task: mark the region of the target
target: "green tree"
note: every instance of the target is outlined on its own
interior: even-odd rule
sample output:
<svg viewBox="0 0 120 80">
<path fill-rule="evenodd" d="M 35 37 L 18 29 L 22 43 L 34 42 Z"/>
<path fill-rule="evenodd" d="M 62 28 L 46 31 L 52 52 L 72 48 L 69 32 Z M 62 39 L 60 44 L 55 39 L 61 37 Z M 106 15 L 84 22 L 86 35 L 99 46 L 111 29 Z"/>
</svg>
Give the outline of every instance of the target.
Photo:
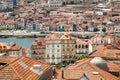
<svg viewBox="0 0 120 80">
<path fill-rule="evenodd" d="M 106 28 L 102 28 L 102 31 L 105 32 L 106 32 Z"/>
<path fill-rule="evenodd" d="M 96 32 L 100 30 L 98 28 L 94 28 L 93 31 Z"/>
<path fill-rule="evenodd" d="M 82 54 L 75 59 L 77 60 L 81 60 L 87 57 L 86 56 L 85 54 Z"/>
</svg>

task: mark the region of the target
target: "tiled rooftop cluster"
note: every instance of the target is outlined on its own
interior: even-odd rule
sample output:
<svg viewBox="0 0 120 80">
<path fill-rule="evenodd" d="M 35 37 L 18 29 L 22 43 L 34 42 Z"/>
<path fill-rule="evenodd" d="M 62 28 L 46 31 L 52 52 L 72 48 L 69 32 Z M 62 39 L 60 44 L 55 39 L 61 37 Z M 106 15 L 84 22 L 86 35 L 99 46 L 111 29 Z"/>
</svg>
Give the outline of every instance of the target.
<svg viewBox="0 0 120 80">
<path fill-rule="evenodd" d="M 0 43 L 0 80 L 119 80 L 120 78 L 120 21 L 120 1 L 118 0 L 61 0 L 0 0 L 0 35 L 4 37 L 3 33 L 9 35 L 5 32 L 9 32 L 14 35 L 17 35 L 17 33 L 13 34 L 15 30 L 20 35 L 34 34 L 34 36 L 39 35 L 46 35 L 44 39 L 40 38 L 36 38 L 32 44 L 31 49 L 32 57 L 30 58 L 26 57 L 27 52 L 28 54 L 28 49 L 22 47 L 17 45 L 13 42 L 14 43 Z M 23 31 L 25 33 L 21 33 L 17 30 Z M 61 69 L 55 69 L 55 66 L 59 68 Z M 55 65 L 53 70 L 53 66 L 50 65 Z"/>
</svg>

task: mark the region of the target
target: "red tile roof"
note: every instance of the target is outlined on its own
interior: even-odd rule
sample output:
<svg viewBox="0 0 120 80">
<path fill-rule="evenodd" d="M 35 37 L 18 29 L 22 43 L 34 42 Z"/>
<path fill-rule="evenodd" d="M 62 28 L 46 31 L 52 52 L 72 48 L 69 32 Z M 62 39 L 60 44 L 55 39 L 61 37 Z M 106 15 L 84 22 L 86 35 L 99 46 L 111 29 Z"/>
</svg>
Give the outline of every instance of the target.
<svg viewBox="0 0 120 80">
<path fill-rule="evenodd" d="M 49 34 L 44 38 L 47 40 L 52 40 L 50 39 L 55 40 L 59 40 L 60 38 L 60 36 L 56 34 Z"/>
<path fill-rule="evenodd" d="M 90 62 L 91 59 L 90 58 L 86 58 L 86 59 L 81 60 L 77 62 L 74 64 L 67 66 L 64 70 L 64 78 L 67 79 L 72 80 L 76 80 L 77 78 L 77 80 L 81 78 L 83 74 L 85 74 L 89 80 L 100 80 L 101 78 L 105 80 L 118 80 L 117 77 L 116 77 L 113 75 L 97 67 Z"/>
<path fill-rule="evenodd" d="M 120 59 L 120 49 L 111 45 L 103 46 L 105 45 L 99 45 L 96 47 L 96 51 L 93 52 L 93 54 L 92 52 L 90 56 L 97 56 L 111 58 L 115 58 Z"/>
<path fill-rule="evenodd" d="M 14 80 L 15 79 L 16 80 L 18 78 L 20 78 L 20 80 L 36 80 L 40 75 L 36 73 L 31 70 L 30 70 L 32 66 L 33 68 L 33 65 L 38 64 L 36 65 L 41 65 L 41 70 L 44 74 L 44 70 L 45 72 L 50 66 L 50 65 L 43 62 L 37 61 L 30 58 L 21 56 L 22 57 L 19 57 L 13 61 L 11 62 L 3 68 L 1 69 L 0 70 L 1 71 L 2 71 L 6 68 L 8 67 L 11 69 L 6 70 L 6 73 L 5 71 L 3 75 L 1 72 L 0 76 L 3 77 L 4 77 L 4 74 L 8 74 L 8 72 L 10 75 L 11 76 L 6 79 L 7 78 L 3 78 L 3 80 Z M 10 72 L 8 71 L 13 72 L 18 76 L 17 78 L 12 77 L 14 76 L 10 74 L 12 73 L 9 73 Z M 11 78 L 15 78 L 14 79 L 13 79 Z"/>
<path fill-rule="evenodd" d="M 36 38 L 34 42 L 33 41 L 32 45 L 39 45 L 40 42 L 41 45 L 45 45 L 45 40 L 44 40 L 40 38 Z"/>
</svg>

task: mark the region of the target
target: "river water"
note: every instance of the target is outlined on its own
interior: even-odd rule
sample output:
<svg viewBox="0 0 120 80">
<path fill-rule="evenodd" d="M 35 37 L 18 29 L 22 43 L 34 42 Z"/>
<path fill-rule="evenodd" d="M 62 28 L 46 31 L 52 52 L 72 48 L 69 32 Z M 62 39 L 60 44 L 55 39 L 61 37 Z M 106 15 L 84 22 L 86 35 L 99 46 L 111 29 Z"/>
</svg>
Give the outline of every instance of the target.
<svg viewBox="0 0 120 80">
<path fill-rule="evenodd" d="M 6 43 L 14 42 L 18 45 L 20 46 L 25 47 L 30 49 L 33 41 L 36 39 L 34 38 L 18 38 L 14 37 L 10 37 L 8 38 L 0 38 L 0 42 L 8 42 Z M 31 50 L 27 56 L 31 57 Z"/>
</svg>

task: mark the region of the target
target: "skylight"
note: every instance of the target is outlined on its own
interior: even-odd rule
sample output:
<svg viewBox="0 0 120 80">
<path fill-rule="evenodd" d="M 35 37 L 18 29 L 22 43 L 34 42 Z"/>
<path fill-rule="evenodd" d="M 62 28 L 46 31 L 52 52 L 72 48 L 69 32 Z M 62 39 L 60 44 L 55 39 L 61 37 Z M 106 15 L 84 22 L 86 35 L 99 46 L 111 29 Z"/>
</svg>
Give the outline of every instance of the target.
<svg viewBox="0 0 120 80">
<path fill-rule="evenodd" d="M 22 61 L 18 62 L 18 64 L 24 68 L 27 68 L 28 67 L 27 64 L 26 64 Z"/>
</svg>

